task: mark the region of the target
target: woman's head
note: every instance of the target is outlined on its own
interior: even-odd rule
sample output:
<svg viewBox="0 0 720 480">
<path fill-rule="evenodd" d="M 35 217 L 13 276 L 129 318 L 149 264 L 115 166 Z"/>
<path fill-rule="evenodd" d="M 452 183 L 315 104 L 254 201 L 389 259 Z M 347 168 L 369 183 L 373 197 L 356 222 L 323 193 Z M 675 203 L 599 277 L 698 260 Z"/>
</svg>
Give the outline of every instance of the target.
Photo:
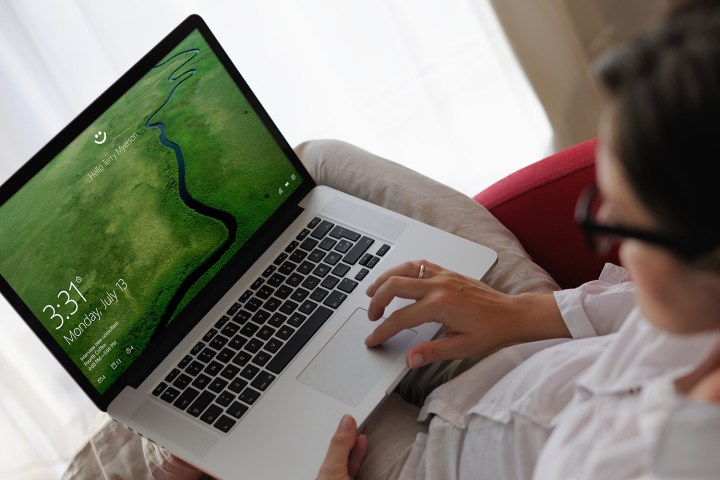
<svg viewBox="0 0 720 480">
<path fill-rule="evenodd" d="M 624 240 L 620 252 L 622 261 L 638 284 L 640 305 L 650 320 L 663 328 L 676 331 L 693 331 L 709 328 L 720 328 L 720 225 L 718 211 L 720 204 L 718 178 L 714 173 L 720 163 L 720 1 L 700 1 L 691 3 L 673 13 L 662 25 L 619 50 L 599 66 L 598 76 L 609 96 L 600 129 L 601 143 L 597 164 L 598 183 L 616 222 L 627 227 L 654 233 L 669 242 L 662 247 L 635 240 Z"/>
</svg>

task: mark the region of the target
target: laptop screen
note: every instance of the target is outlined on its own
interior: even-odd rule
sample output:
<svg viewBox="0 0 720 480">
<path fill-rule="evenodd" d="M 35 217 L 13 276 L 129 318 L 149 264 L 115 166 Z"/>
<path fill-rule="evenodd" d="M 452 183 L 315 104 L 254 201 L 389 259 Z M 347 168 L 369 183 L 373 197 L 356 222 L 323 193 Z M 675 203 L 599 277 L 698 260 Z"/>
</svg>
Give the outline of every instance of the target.
<svg viewBox="0 0 720 480">
<path fill-rule="evenodd" d="M 201 33 L 196 29 L 182 40 L 71 141 L 0 207 L 0 274 L 99 394 L 105 392 L 141 354 L 155 337 L 175 321 L 183 310 L 302 183 L 302 176 Z"/>
</svg>

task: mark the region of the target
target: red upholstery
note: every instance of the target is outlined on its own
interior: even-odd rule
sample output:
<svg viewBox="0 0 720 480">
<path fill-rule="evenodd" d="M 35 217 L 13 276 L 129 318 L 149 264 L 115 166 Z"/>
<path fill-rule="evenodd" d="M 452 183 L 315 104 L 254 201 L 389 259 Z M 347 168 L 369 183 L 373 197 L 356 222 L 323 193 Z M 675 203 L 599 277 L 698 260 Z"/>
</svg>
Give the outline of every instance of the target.
<svg viewBox="0 0 720 480">
<path fill-rule="evenodd" d="M 586 244 L 582 230 L 575 224 L 573 216 L 576 201 L 581 191 L 595 179 L 594 163 L 597 140 L 593 139 L 564 150 L 515 172 L 477 194 L 474 199 L 487 208 L 506 226 L 515 234 L 536 263 L 546 269 L 562 288 L 571 288 L 598 277 L 606 259 L 599 259 Z M 606 260 L 617 263 L 618 259 L 614 256 Z"/>
</svg>

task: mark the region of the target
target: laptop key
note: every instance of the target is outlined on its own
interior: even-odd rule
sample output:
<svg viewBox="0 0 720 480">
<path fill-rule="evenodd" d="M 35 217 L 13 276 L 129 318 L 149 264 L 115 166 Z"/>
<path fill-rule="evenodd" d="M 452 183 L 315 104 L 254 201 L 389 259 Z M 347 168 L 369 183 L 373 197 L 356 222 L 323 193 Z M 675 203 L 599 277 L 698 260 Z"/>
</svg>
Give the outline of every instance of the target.
<svg viewBox="0 0 720 480">
<path fill-rule="evenodd" d="M 237 315 L 233 318 L 233 322 L 234 322 L 240 325 L 243 325 L 246 321 L 250 319 L 252 314 L 249 312 L 245 310 L 240 310 Z"/>
<path fill-rule="evenodd" d="M 174 401 L 173 405 L 182 410 L 185 410 L 191 403 L 199 394 L 200 392 L 191 387 L 189 387 Z"/>
<path fill-rule="evenodd" d="M 201 390 L 205 389 L 209 384 L 211 380 L 211 378 L 204 374 L 201 374 L 197 376 L 197 377 L 192 383 L 193 386 Z"/>
<path fill-rule="evenodd" d="M 198 397 L 191 405 L 187 410 L 188 413 L 193 416 L 198 417 L 208 406 L 214 400 L 215 396 L 212 392 L 204 391 Z"/>
<path fill-rule="evenodd" d="M 275 273 L 268 279 L 267 283 L 272 286 L 275 287 L 279 287 L 284 282 L 285 278 L 285 276 L 279 274 L 279 273 Z"/>
<path fill-rule="evenodd" d="M 237 324 L 233 323 L 229 323 L 222 329 L 221 333 L 227 337 L 233 337 L 238 330 L 239 330 L 239 326 Z"/>
<path fill-rule="evenodd" d="M 369 248 L 375 241 L 371 238 L 364 236 L 357 242 L 343 258 L 342 261 L 353 266 L 360 258 Z"/>
<path fill-rule="evenodd" d="M 197 353 L 201 351 L 205 346 L 206 345 L 202 342 L 198 342 L 193 348 L 190 353 L 192 355 L 197 355 Z"/>
<path fill-rule="evenodd" d="M 240 394 L 239 399 L 245 403 L 251 405 L 259 398 L 261 394 L 255 390 L 249 387 L 248 387 Z"/>
<path fill-rule="evenodd" d="M 317 304 L 317 303 L 314 302 L 309 300 L 306 300 L 299 308 L 299 310 L 305 314 L 310 314 L 316 308 Z M 323 289 L 319 288 L 315 290 L 317 291 L 316 292 Z"/>
<path fill-rule="evenodd" d="M 196 361 L 191 362 L 185 369 L 186 372 L 192 376 L 195 376 L 202 371 L 202 370 L 205 366 L 204 364 L 196 360 Z"/>
<path fill-rule="evenodd" d="M 265 343 L 257 338 L 252 338 L 254 339 L 251 339 L 246 347 L 246 349 L 252 353 L 256 353 L 263 345 Z"/>
<path fill-rule="evenodd" d="M 229 347 L 235 350 L 239 350 L 244 346 L 247 341 L 248 340 L 244 337 L 240 335 L 237 335 L 233 337 L 233 339 L 228 343 L 228 347 Z"/>
<path fill-rule="evenodd" d="M 250 384 L 255 388 L 262 391 L 266 390 L 269 386 L 274 380 L 275 376 L 267 372 L 263 371 L 257 375 L 254 381 Z"/>
<path fill-rule="evenodd" d="M 306 275 L 310 273 L 316 265 L 311 262 L 307 261 L 303 261 L 299 266 L 296 271 L 301 274 Z"/>
<path fill-rule="evenodd" d="M 355 276 L 355 279 L 359 281 L 361 281 L 366 277 L 369 272 L 370 271 L 366 268 L 362 268 Z"/>
<path fill-rule="evenodd" d="M 326 264 L 323 263 L 316 266 L 316 267 L 313 271 L 314 274 L 320 277 L 325 277 L 330 271 L 332 267 L 330 265 Z"/>
<path fill-rule="evenodd" d="M 313 250 L 318 244 L 319 242 L 316 240 L 311 238 L 307 238 L 301 243 L 300 248 L 308 252 Z"/>
<path fill-rule="evenodd" d="M 214 337 L 217 332 L 217 330 L 213 328 L 209 329 L 203 338 L 204 341 L 209 342 Z"/>
<path fill-rule="evenodd" d="M 281 299 L 286 299 L 292 292 L 292 288 L 286 285 L 281 285 L 276 292 L 276 296 Z"/>
<path fill-rule="evenodd" d="M 240 366 L 242 366 L 246 365 L 249 360 L 251 359 L 252 355 L 249 353 L 245 351 L 241 351 L 233 358 L 232 362 Z"/>
<path fill-rule="evenodd" d="M 274 338 L 269 340 L 266 344 L 264 348 L 268 351 L 272 353 L 276 352 L 281 348 L 282 344 L 283 343 L 279 340 Z"/>
<path fill-rule="evenodd" d="M 317 331 L 327 320 L 334 311 L 320 305 L 315 311 L 301 326 L 285 345 L 281 348 L 273 359 L 268 364 L 266 368 L 273 373 L 278 374 L 284 369 Z"/>
<path fill-rule="evenodd" d="M 221 376 L 229 380 L 231 380 L 236 376 L 240 369 L 240 368 L 234 365 L 234 364 L 230 364 L 225 366 L 225 368 L 221 371 L 220 376 Z"/>
<path fill-rule="evenodd" d="M 280 265 L 288 258 L 288 254 L 283 252 L 278 255 L 278 256 L 274 261 L 273 263 L 276 265 Z"/>
<path fill-rule="evenodd" d="M 238 377 L 232 381 L 228 387 L 229 390 L 235 393 L 239 393 L 247 386 L 248 382 Z"/>
<path fill-rule="evenodd" d="M 334 226 L 334 224 L 326 220 L 322 220 L 318 226 L 311 232 L 310 236 L 318 239 L 322 239 Z"/>
<path fill-rule="evenodd" d="M 350 293 L 357 287 L 358 283 L 358 282 L 355 281 L 348 278 L 344 278 L 340 283 L 337 288 L 342 291 L 346 293 Z"/>
<path fill-rule="evenodd" d="M 270 325 L 274 327 L 279 327 L 284 323 L 287 318 L 288 317 L 284 315 L 279 313 L 275 313 L 270 319 L 267 324 Z"/>
<path fill-rule="evenodd" d="M 252 364 L 253 363 L 259 366 L 263 366 L 270 360 L 271 356 L 268 352 L 261 350 L 255 356 L 252 360 Z"/>
<path fill-rule="evenodd" d="M 244 413 L 248 410 L 247 406 L 237 401 L 235 401 L 226 411 L 226 413 L 237 419 L 241 418 Z"/>
<path fill-rule="evenodd" d="M 336 245 L 337 241 L 332 238 L 327 237 L 329 238 L 325 238 L 319 243 L 318 247 L 324 250 L 330 250 Z"/>
<path fill-rule="evenodd" d="M 360 234 L 345 228 L 337 226 L 328 234 L 335 238 L 345 238 L 352 241 L 356 241 L 360 238 Z"/>
<path fill-rule="evenodd" d="M 160 398 L 165 401 L 169 403 L 173 403 L 174 401 L 180 393 L 178 390 L 172 387 L 168 387 L 165 391 L 161 396 Z"/>
<path fill-rule="evenodd" d="M 214 427 L 221 431 L 225 433 L 229 432 L 236 423 L 236 421 L 226 415 L 221 415 L 218 419 L 214 424 Z"/>
<path fill-rule="evenodd" d="M 305 251 L 301 250 L 296 250 L 290 257 L 290 261 L 299 264 L 306 258 L 307 254 Z"/>
<path fill-rule="evenodd" d="M 175 380 L 172 385 L 180 390 L 184 389 L 189 385 L 193 378 L 185 374 L 180 374 Z"/>
<path fill-rule="evenodd" d="M 217 335 L 210 343 L 210 346 L 215 349 L 218 350 L 222 349 L 228 341 L 229 339 L 221 335 Z"/>
<path fill-rule="evenodd" d="M 225 392 L 220 393 L 216 399 L 215 402 L 219 405 L 226 407 L 234 400 L 236 396 L 228 391 L 223 391 Z"/>
<path fill-rule="evenodd" d="M 228 316 L 232 316 L 240 309 L 241 305 L 239 302 L 235 302 L 227 311 Z"/>
<path fill-rule="evenodd" d="M 154 396 L 158 396 L 167 388 L 167 384 L 163 382 L 160 383 L 160 384 L 156 386 L 152 393 Z"/>
<path fill-rule="evenodd" d="M 262 276 L 266 278 L 272 274 L 276 269 L 276 266 L 274 265 L 269 265 L 263 273 Z"/>
<path fill-rule="evenodd" d="M 197 358 L 204 363 L 207 363 L 211 361 L 215 356 L 217 352 L 214 350 L 208 347 L 206 347 L 198 356 Z"/>
<path fill-rule="evenodd" d="M 173 381 L 180 373 L 180 370 L 176 368 L 174 368 L 171 372 L 170 371 L 166 377 L 165 376 L 165 381 L 169 383 Z"/>
<path fill-rule="evenodd" d="M 331 273 L 339 277 L 344 277 L 350 269 L 351 267 L 343 263 L 339 263 L 333 269 Z"/>
<path fill-rule="evenodd" d="M 325 305 L 334 308 L 338 308 L 347 297 L 347 295 L 335 289 L 325 300 L 323 303 Z"/>
<path fill-rule="evenodd" d="M 250 364 L 249 364 L 245 366 L 245 368 L 240 372 L 240 376 L 251 381 L 260 370 L 259 368 L 254 365 Z"/>
<path fill-rule="evenodd" d="M 296 313 L 292 315 L 288 321 L 288 324 L 294 327 L 298 327 L 304 322 L 307 317 L 304 315 L 296 312 Z"/>
<path fill-rule="evenodd" d="M 215 328 L 220 329 L 224 327 L 229 321 L 230 320 L 230 316 L 224 315 L 215 323 Z"/>
<path fill-rule="evenodd" d="M 213 424 L 216 420 L 222 413 L 222 408 L 216 405 L 210 405 L 200 418 L 203 421 L 209 424 Z"/>
<path fill-rule="evenodd" d="M 322 288 L 330 289 L 334 288 L 337 283 L 338 283 L 340 279 L 339 278 L 332 275 L 330 275 L 325 278 L 321 284 Z"/>
<path fill-rule="evenodd" d="M 218 378 L 213 379 L 208 388 L 212 391 L 218 393 L 222 392 L 226 387 L 228 385 L 228 381 L 225 380 L 218 377 Z"/>
</svg>

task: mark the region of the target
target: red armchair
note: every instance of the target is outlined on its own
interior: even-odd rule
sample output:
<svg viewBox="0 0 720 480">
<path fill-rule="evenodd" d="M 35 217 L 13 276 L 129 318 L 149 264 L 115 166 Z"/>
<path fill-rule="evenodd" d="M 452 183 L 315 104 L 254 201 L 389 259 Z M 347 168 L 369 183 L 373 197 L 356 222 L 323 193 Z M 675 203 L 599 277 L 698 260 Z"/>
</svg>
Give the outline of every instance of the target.
<svg viewBox="0 0 720 480">
<path fill-rule="evenodd" d="M 576 201 L 582 189 L 595 180 L 594 162 L 597 139 L 592 139 L 557 153 L 517 171 L 502 179 L 476 195 L 474 199 L 487 208 L 507 227 L 516 235 L 534 261 L 548 272 L 562 288 L 571 288 L 593 279 L 597 279 L 606 260 L 618 264 L 617 254 L 601 260 L 587 245 L 581 229 L 575 224 L 573 215 Z"/>
</svg>

